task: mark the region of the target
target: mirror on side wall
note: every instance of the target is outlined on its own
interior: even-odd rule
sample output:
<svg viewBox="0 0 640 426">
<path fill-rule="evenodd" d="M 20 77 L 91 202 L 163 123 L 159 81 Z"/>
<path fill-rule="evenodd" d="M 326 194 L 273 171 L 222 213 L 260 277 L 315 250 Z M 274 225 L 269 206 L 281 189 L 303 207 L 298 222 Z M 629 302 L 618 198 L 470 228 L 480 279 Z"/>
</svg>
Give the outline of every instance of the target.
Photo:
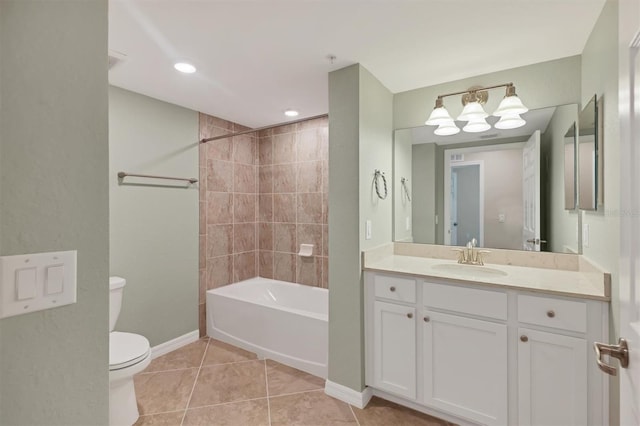
<svg viewBox="0 0 640 426">
<path fill-rule="evenodd" d="M 451 136 L 438 136 L 433 133 L 434 127 L 428 126 L 396 130 L 394 140 L 394 170 L 393 177 L 394 215 L 394 241 L 451 245 L 464 245 L 474 237 L 482 247 L 492 248 L 579 253 L 578 238 L 578 215 L 576 210 L 565 211 L 564 181 L 565 173 L 565 139 L 568 129 L 578 119 L 578 105 L 571 104 L 529 111 L 522 116 L 528 124 L 518 129 L 502 130 L 494 129 L 480 133 L 461 133 Z"/>
<path fill-rule="evenodd" d="M 575 166 L 577 149 L 576 148 L 577 144 L 576 137 L 576 124 L 572 123 L 565 135 L 564 142 L 564 188 L 565 210 L 574 210 L 576 207 L 577 194 L 576 187 L 576 173 Z"/>
<path fill-rule="evenodd" d="M 582 111 L 579 116 L 578 139 L 578 203 L 580 210 L 596 210 L 598 205 L 598 194 L 599 190 L 598 186 L 599 178 L 598 171 L 600 160 L 598 155 L 600 142 L 598 136 L 598 117 L 597 98 L 595 94 Z"/>
</svg>

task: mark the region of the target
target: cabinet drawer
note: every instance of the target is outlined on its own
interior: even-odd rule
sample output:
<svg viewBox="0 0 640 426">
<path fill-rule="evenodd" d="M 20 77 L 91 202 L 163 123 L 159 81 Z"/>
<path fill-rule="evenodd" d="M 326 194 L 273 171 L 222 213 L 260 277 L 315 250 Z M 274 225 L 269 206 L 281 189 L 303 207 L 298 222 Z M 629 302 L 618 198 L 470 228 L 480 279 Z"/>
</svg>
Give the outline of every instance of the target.
<svg viewBox="0 0 640 426">
<path fill-rule="evenodd" d="M 377 298 L 382 298 L 401 302 L 414 303 L 416 302 L 416 284 L 415 279 L 396 277 L 381 275 L 374 276 L 375 296 Z"/>
<path fill-rule="evenodd" d="M 585 333 L 587 325 L 587 307 L 585 302 L 565 300 L 552 298 L 524 295 L 518 295 L 518 321 L 521 322 L 577 332 Z"/>
<path fill-rule="evenodd" d="M 424 307 L 429 307 L 448 310 L 468 314 L 503 320 L 507 320 L 507 295 L 503 292 L 464 287 L 453 285 L 447 285 L 431 283 L 426 282 L 424 286 L 423 303 Z"/>
</svg>

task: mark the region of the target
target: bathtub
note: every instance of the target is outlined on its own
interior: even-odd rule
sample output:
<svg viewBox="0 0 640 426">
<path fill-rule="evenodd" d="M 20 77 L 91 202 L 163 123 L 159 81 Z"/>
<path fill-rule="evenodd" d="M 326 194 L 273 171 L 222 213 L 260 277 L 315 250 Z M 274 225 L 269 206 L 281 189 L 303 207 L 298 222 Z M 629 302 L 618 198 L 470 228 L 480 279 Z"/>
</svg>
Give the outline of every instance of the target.
<svg viewBox="0 0 640 426">
<path fill-rule="evenodd" d="M 255 353 L 261 358 L 267 358 L 326 379 L 327 375 L 328 340 L 328 290 L 320 288 L 257 277 L 248 280 L 207 291 L 206 298 L 207 334 L 211 337 Z"/>
</svg>

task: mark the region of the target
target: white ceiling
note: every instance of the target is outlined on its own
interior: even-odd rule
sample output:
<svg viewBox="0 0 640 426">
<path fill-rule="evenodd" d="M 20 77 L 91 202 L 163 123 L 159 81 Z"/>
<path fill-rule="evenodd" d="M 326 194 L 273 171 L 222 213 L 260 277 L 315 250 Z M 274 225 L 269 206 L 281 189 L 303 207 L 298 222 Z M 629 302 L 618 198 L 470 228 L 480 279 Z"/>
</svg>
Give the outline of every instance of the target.
<svg viewBox="0 0 640 426">
<path fill-rule="evenodd" d="M 580 54 L 604 4 L 603 0 L 235 0 L 109 0 L 109 49 L 126 55 L 125 59 L 109 71 L 110 84 L 252 127 L 257 127 L 286 121 L 283 111 L 288 108 L 298 109 L 303 118 L 328 112 L 328 72 L 359 62 L 394 93 L 496 71 Z M 188 60 L 198 68 L 196 75 L 179 74 L 172 66 L 177 60 Z M 328 54 L 337 56 L 333 64 L 327 58 Z"/>
</svg>

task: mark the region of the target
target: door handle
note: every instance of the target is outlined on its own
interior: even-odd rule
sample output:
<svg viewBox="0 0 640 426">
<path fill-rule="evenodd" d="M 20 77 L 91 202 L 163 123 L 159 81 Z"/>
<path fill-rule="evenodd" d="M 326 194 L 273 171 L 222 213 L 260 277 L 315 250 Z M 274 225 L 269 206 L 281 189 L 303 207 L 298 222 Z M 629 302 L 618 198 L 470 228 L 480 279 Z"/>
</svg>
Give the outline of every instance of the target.
<svg viewBox="0 0 640 426">
<path fill-rule="evenodd" d="M 602 355 L 607 355 L 619 359 L 621 368 L 627 368 L 629 363 L 628 345 L 625 339 L 619 338 L 617 346 L 598 342 L 594 342 L 594 349 L 596 353 L 596 360 L 599 368 L 604 372 L 615 377 L 617 374 L 617 369 L 614 367 L 603 362 Z"/>
<path fill-rule="evenodd" d="M 526 242 L 538 245 L 542 244 L 546 244 L 547 242 L 546 240 L 542 240 L 538 238 L 534 239 L 527 239 Z"/>
</svg>

